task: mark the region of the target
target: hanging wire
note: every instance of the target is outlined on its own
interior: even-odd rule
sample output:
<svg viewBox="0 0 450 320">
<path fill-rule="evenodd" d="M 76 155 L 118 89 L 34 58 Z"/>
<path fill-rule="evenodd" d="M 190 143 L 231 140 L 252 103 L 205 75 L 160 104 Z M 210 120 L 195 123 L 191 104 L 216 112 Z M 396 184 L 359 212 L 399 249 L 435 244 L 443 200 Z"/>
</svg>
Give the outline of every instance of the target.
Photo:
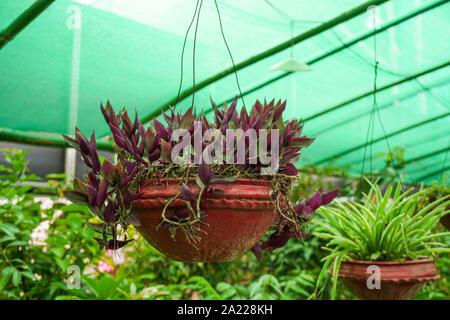
<svg viewBox="0 0 450 320">
<path fill-rule="evenodd" d="M 445 98 L 438 95 L 432 92 L 430 87 L 428 87 L 422 83 L 419 79 L 415 78 L 414 80 L 422 90 L 427 92 L 430 96 L 432 98 L 436 101 L 441 105 L 450 111 L 450 101 Z M 341 44 L 342 46 L 346 46 L 346 50 L 347 50 L 357 57 L 363 62 L 373 68 L 376 66 L 371 62 L 369 61 L 355 50 L 350 47 L 347 47 L 344 41 L 334 29 L 330 29 L 331 32 Z M 405 78 L 409 76 L 405 74 L 389 70 L 385 68 L 378 66 L 378 70 L 384 73 L 398 77 Z"/>
<path fill-rule="evenodd" d="M 195 90 L 196 80 L 195 76 L 196 60 L 196 43 L 199 23 L 201 10 L 203 4 L 203 0 L 197 0 L 197 1 L 193 16 L 186 32 L 182 48 L 180 68 L 181 68 L 180 75 L 180 82 L 177 95 L 176 101 L 174 106 L 174 110 L 178 102 L 181 91 L 183 78 L 183 69 L 184 53 L 189 32 L 196 18 L 196 21 L 194 34 L 193 49 L 192 63 L 193 67 L 193 85 L 192 100 L 191 105 L 194 106 L 195 98 Z M 233 57 L 230 49 L 225 37 L 219 9 L 216 0 L 214 0 L 219 20 L 221 32 L 223 39 L 228 51 L 233 67 L 237 85 L 244 108 L 245 107 L 245 103 L 241 89 Z"/>
<path fill-rule="evenodd" d="M 391 148 L 383 122 L 381 119 L 380 112 L 378 107 L 378 103 L 376 98 L 377 88 L 377 83 L 378 67 L 379 63 L 377 58 L 377 54 L 376 21 L 376 13 L 374 8 L 373 17 L 373 35 L 374 57 L 374 83 L 373 102 L 379 123 L 382 129 L 384 137 L 392 163 L 392 167 L 394 170 L 398 178 L 401 185 L 403 185 L 401 176 L 398 171 L 395 162 L 394 155 Z M 372 154 L 370 160 L 372 164 Z"/>
<path fill-rule="evenodd" d="M 181 91 L 183 79 L 183 69 L 184 57 L 184 53 L 188 35 L 194 21 L 197 14 L 197 10 L 199 5 L 200 0 L 197 0 L 195 9 L 194 14 L 189 25 L 185 35 L 182 50 L 181 57 L 180 70 L 180 80 L 177 97 L 174 106 L 174 111 L 175 109 L 177 104 L 179 100 L 179 98 Z"/>
<path fill-rule="evenodd" d="M 358 189 L 361 189 L 362 185 L 365 166 L 367 152 L 367 148 L 369 144 L 369 140 L 373 141 L 374 128 L 374 124 L 375 109 L 377 105 L 376 94 L 377 84 L 378 66 L 376 44 L 376 39 L 374 42 L 374 59 L 375 61 L 374 66 L 373 97 L 373 101 L 371 110 L 369 118 L 369 124 L 367 129 L 366 138 L 364 146 L 364 151 L 360 174 L 359 187 Z M 370 170 L 369 174 L 372 175 L 373 171 L 372 164 L 372 144 L 370 144 L 370 149 L 369 160 Z M 375 13 L 373 13 L 373 24 L 374 22 L 373 30 L 373 34 L 374 40 L 375 38 L 376 31 L 375 18 Z"/>
<path fill-rule="evenodd" d="M 220 27 L 221 33 L 232 63 L 236 81 L 240 95 L 244 107 L 245 109 L 245 103 L 241 89 L 239 82 L 238 76 L 233 57 L 227 42 L 225 36 L 223 29 L 222 20 L 221 21 L 220 11 L 216 0 L 214 0 L 218 16 Z"/>
<path fill-rule="evenodd" d="M 368 9 L 373 11 L 373 36 L 374 60 L 373 64 L 374 68 L 373 95 L 372 109 L 370 114 L 369 125 L 366 136 L 366 140 L 364 148 L 364 153 L 360 176 L 360 181 L 359 185 L 361 185 L 362 180 L 364 172 L 364 167 L 365 165 L 367 148 L 369 140 L 369 132 L 371 132 L 371 136 L 370 141 L 373 141 L 374 135 L 374 119 L 376 114 L 384 135 L 384 139 L 388 148 L 388 152 L 392 162 L 392 166 L 399 180 L 400 184 L 403 185 L 402 181 L 401 176 L 397 170 L 395 163 L 394 155 L 391 148 L 383 122 L 381 118 L 378 106 L 377 97 L 377 86 L 378 68 L 379 64 L 377 52 L 376 25 L 376 17 L 374 8 Z M 372 164 L 373 155 L 372 154 L 372 147 L 373 143 L 370 143 L 370 153 L 369 157 L 370 165 L 370 174 L 372 175 L 373 171 Z"/>
<path fill-rule="evenodd" d="M 193 84 L 192 103 L 192 107 L 194 106 L 195 94 L 195 58 L 196 46 L 196 42 L 198 27 L 200 15 L 201 7 L 202 9 L 203 0 L 200 0 L 200 5 L 198 11 L 197 19 L 196 24 L 194 35 L 193 52 Z"/>
<path fill-rule="evenodd" d="M 423 84 L 419 79 L 415 78 L 414 80 L 416 84 L 434 100 L 440 105 L 450 111 L 450 102 L 444 97 L 442 97 L 432 92 L 431 88 Z M 365 63 L 383 72 L 394 76 L 406 78 L 408 75 L 392 71 L 378 66 L 376 60 L 374 64 L 367 60 L 361 55 L 356 51 L 349 47 L 345 48 L 348 50 L 355 56 Z M 443 171 L 447 163 L 448 153 L 448 149 L 450 149 L 450 135 L 448 145 L 448 146 L 442 166 Z M 385 136 L 386 137 L 386 132 L 383 124 L 380 117 L 380 113 L 379 108 L 376 109 L 377 116 Z M 331 30 L 332 34 L 335 36 L 342 45 L 346 45 L 345 44 L 341 37 L 332 29 Z M 385 143 L 387 143 L 389 152 L 393 160 L 393 156 L 389 142 L 387 138 Z M 394 169 L 396 170 L 396 174 L 401 182 L 401 177 L 397 171 L 397 167 L 393 162 Z M 363 164 L 361 171 L 361 177 L 364 170 L 364 163 L 366 156 L 364 152 Z M 370 125 L 371 121 L 369 123 L 369 131 L 370 129 Z M 371 112 L 371 118 L 372 114 L 373 108 Z M 374 46 L 376 46 L 376 42 Z M 367 144 L 367 138 L 366 141 Z"/>
<path fill-rule="evenodd" d="M 291 38 L 290 53 L 290 57 L 293 58 L 294 44 L 294 37 L 293 33 L 294 25 L 295 21 L 293 19 L 290 23 L 290 34 Z"/>
<path fill-rule="evenodd" d="M 444 172 L 445 170 L 446 165 L 449 151 L 450 147 L 450 136 L 449 134 L 448 145 L 445 155 L 444 160 L 442 164 L 442 168 L 441 171 Z"/>
<path fill-rule="evenodd" d="M 265 0 L 263 1 L 267 4 L 283 18 L 287 20 L 289 23 L 294 22 L 302 23 L 307 24 L 313 24 L 322 23 L 326 21 L 314 20 L 304 20 L 294 19 L 287 14 L 279 8 L 267 0 Z"/>
</svg>

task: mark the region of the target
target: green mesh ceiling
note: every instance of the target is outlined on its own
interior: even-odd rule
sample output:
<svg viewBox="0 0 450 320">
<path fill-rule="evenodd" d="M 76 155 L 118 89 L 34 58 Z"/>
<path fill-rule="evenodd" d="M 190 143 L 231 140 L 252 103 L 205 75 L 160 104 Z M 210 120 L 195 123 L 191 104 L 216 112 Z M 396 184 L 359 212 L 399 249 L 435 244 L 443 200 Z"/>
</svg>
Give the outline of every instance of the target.
<svg viewBox="0 0 450 320">
<path fill-rule="evenodd" d="M 289 48 L 253 62 L 237 72 L 247 108 L 257 99 L 287 99 L 287 116 L 305 119 L 305 134 L 318 138 L 303 154 L 298 166 L 314 164 L 348 168 L 359 174 L 366 149 L 365 168 L 382 169 L 387 158 L 378 156 L 388 150 L 385 134 L 391 149 L 403 150 L 406 164 L 400 171 L 406 174 L 409 181 L 430 181 L 441 177 L 449 167 L 450 123 L 450 43 L 447 38 L 450 33 L 450 1 L 422 0 L 391 0 L 382 2 L 375 11 L 377 29 L 374 43 L 373 11 L 358 14 L 295 44 L 292 55 L 300 61 L 310 64 L 312 71 L 291 73 L 269 70 L 271 66 L 289 57 L 291 52 Z M 94 129 L 98 137 L 106 136 L 108 131 L 99 109 L 100 102 L 109 99 L 116 110 L 125 106 L 132 114 L 136 108 L 141 118 L 155 113 L 177 97 L 180 75 L 181 51 L 186 30 L 192 18 L 196 0 L 57 0 L 0 50 L 0 131 L 19 132 L 26 137 L 30 132 L 71 133 L 75 124 L 87 134 Z M 219 6 L 226 38 L 236 65 L 291 39 L 289 19 L 294 19 L 293 36 L 303 34 L 367 2 L 359 0 L 270 0 L 270 5 L 265 0 L 219 0 Z M 196 41 L 195 78 L 197 84 L 233 66 L 221 35 L 214 0 L 203 0 Z M 238 92 L 234 74 L 229 74 L 195 91 L 196 110 L 210 111 L 209 96 L 219 103 L 232 99 Z M 4 29 L 35 1 L 29 0 L 0 0 L 0 30 Z M 193 85 L 193 63 L 194 24 L 188 37 L 184 59 L 183 92 Z M 374 114 L 375 123 L 371 147 L 364 148 L 373 103 L 374 73 L 374 47 L 376 43 L 378 67 L 377 92 L 378 112 Z M 184 110 L 192 104 L 192 94 L 178 102 L 177 108 Z"/>
</svg>

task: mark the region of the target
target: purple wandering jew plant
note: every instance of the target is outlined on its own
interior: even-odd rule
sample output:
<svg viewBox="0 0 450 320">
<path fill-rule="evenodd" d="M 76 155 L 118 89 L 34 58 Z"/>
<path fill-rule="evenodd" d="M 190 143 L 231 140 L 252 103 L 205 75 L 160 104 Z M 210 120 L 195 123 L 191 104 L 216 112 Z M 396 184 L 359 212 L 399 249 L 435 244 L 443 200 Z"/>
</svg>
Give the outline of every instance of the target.
<svg viewBox="0 0 450 320">
<path fill-rule="evenodd" d="M 337 195 L 337 189 L 325 194 L 321 189 L 311 197 L 292 205 L 289 200 L 289 193 L 292 185 L 298 177 L 295 165 L 299 158 L 301 149 L 309 146 L 315 140 L 302 135 L 303 123 L 297 120 L 282 120 L 286 102 L 256 102 L 248 113 L 244 106 L 237 112 L 237 96 L 228 107 L 226 103 L 220 108 L 211 100 L 214 113 L 210 121 L 204 114 L 198 115 L 192 107 L 183 114 L 170 108 L 170 112 L 163 115 L 166 125 L 155 119 L 146 129 L 135 114 L 133 122 L 125 109 L 116 114 L 109 101 L 100 107 L 105 120 L 109 126 L 118 156 L 115 164 L 106 159 L 101 163 L 97 150 L 95 133 L 88 139 L 76 128 L 74 138 L 63 135 L 68 144 L 79 151 L 84 162 L 89 169 L 83 180 L 73 179 L 73 190 L 65 191 L 65 196 L 74 203 L 88 206 L 91 212 L 99 218 L 101 223 L 86 223 L 101 235 L 96 239 L 102 248 L 117 249 L 132 241 L 125 236 L 127 228 L 135 219 L 132 212 L 133 201 L 143 196 L 139 191 L 142 180 L 157 180 L 167 178 L 182 178 L 179 197 L 186 205 L 186 210 L 194 214 L 185 215 L 181 212 L 167 218 L 162 214 L 160 227 L 181 230 L 196 237 L 195 227 L 207 220 L 207 209 L 194 205 L 210 193 L 220 193 L 212 186 L 231 182 L 238 178 L 266 179 L 272 181 L 272 199 L 278 214 L 268 233 L 268 240 L 254 246 L 251 251 L 260 259 L 262 250 L 270 251 L 285 245 L 290 238 L 303 238 L 310 235 L 303 232 L 305 224 L 317 208 L 331 202 Z M 270 174 L 261 174 L 266 167 L 270 157 L 276 160 L 275 171 Z M 201 191 L 195 193 L 184 182 L 194 177 Z M 199 158 L 204 159 L 204 154 L 214 154 L 213 161 L 198 162 Z M 182 146 L 191 152 L 181 156 L 177 152 Z M 230 145 L 228 137 L 231 131 L 238 133 L 233 136 Z M 214 138 L 206 139 L 212 131 Z M 176 132 L 179 139 L 173 139 Z M 260 156 L 254 157 L 259 150 Z M 246 133 L 253 132 L 253 136 Z"/>
</svg>

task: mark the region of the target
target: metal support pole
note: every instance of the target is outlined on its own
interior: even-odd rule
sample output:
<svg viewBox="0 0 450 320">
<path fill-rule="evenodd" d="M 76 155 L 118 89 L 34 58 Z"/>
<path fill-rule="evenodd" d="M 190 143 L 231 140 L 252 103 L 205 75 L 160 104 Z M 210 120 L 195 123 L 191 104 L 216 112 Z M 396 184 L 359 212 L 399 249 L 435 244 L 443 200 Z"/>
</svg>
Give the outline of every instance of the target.
<svg viewBox="0 0 450 320">
<path fill-rule="evenodd" d="M 51 5 L 55 0 L 37 0 L 29 7 L 18 17 L 5 29 L 0 33 L 0 49 L 6 45 L 9 42 L 20 32 L 29 24 Z"/>
</svg>

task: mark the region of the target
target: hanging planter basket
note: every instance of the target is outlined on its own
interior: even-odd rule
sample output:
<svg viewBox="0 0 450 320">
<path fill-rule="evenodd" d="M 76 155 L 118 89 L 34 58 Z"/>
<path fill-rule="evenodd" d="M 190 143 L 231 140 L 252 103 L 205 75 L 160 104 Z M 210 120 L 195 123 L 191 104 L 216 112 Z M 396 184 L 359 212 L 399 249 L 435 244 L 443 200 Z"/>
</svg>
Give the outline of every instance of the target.
<svg viewBox="0 0 450 320">
<path fill-rule="evenodd" d="M 181 180 L 173 178 L 156 181 L 144 181 L 141 186 L 142 198 L 134 202 L 133 207 L 137 222 L 135 227 L 144 238 L 159 251 L 174 260 L 186 262 L 203 262 L 228 261 L 237 258 L 250 249 L 258 242 L 273 223 L 276 217 L 276 213 L 271 196 L 272 181 L 256 179 L 238 179 L 231 183 L 211 186 L 216 190 L 221 190 L 213 194 L 207 194 L 202 197 L 201 206 L 207 214 L 206 222 L 200 224 L 200 229 L 197 233 L 200 239 L 193 244 L 180 229 L 173 234 L 168 228 L 162 228 L 160 225 L 163 209 L 168 201 L 180 192 Z M 180 199 L 175 199 L 168 207 L 165 214 L 168 219 L 186 209 L 186 204 Z M 193 192 L 198 193 L 200 189 L 193 178 L 186 184 Z"/>
<path fill-rule="evenodd" d="M 412 299 L 427 281 L 434 281 L 440 279 L 432 259 L 399 262 L 357 261 L 359 260 L 346 261 L 342 261 L 339 272 L 339 276 L 354 295 L 361 299 L 370 300 L 407 300 Z M 369 289 L 367 282 L 372 273 L 367 268 L 372 265 L 379 266 L 380 284 L 380 288 Z M 369 283 L 374 283 L 370 279 Z"/>
</svg>

